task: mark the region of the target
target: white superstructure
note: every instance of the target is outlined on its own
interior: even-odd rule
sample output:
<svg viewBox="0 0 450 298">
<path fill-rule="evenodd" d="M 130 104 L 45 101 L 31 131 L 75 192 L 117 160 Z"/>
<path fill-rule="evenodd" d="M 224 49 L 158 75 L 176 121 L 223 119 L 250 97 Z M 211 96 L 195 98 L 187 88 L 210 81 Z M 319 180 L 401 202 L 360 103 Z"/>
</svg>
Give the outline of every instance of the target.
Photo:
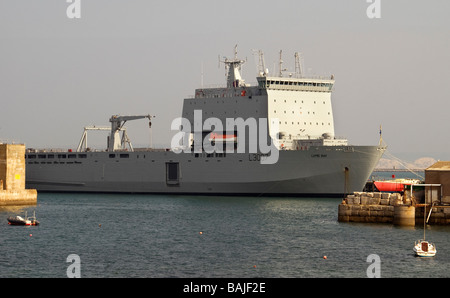
<svg viewBox="0 0 450 298">
<path fill-rule="evenodd" d="M 194 110 L 202 110 L 202 119 L 213 117 L 219 118 L 224 124 L 227 118 L 268 118 L 270 124 L 272 119 L 277 119 L 279 127 L 279 132 L 277 136 L 279 149 L 297 150 L 307 146 L 323 144 L 328 145 L 347 145 L 347 139 L 335 139 L 333 115 L 331 100 L 331 94 L 334 83 L 334 77 L 305 77 L 300 73 L 288 74 L 285 78 L 280 70 L 280 76 L 269 76 L 267 70 L 260 72 L 257 78 L 258 86 L 252 86 L 245 83 L 240 74 L 240 68 L 245 61 L 237 58 L 235 53 L 235 59 L 226 59 L 224 62 L 228 71 L 227 80 L 227 88 L 203 88 L 195 90 L 195 97 L 184 100 L 182 116 L 194 124 Z"/>
</svg>

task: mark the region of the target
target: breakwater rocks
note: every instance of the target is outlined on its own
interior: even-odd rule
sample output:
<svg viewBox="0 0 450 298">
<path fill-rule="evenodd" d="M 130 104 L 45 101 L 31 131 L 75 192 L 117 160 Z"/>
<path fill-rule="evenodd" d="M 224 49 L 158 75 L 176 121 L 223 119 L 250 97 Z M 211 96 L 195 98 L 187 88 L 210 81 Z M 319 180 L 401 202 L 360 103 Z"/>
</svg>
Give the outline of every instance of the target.
<svg viewBox="0 0 450 298">
<path fill-rule="evenodd" d="M 415 225 L 415 207 L 411 205 L 411 200 L 398 193 L 362 192 L 355 192 L 354 194 L 348 195 L 339 206 L 338 211 L 338 221 L 343 222 L 356 222 L 379 223 L 392 223 L 402 225 Z"/>
</svg>

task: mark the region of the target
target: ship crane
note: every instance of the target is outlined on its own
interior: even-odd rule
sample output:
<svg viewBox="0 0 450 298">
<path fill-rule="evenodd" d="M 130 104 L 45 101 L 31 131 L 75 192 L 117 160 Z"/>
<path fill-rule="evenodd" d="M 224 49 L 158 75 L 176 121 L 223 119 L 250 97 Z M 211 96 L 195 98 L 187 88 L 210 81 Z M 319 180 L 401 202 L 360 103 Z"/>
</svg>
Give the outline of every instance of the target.
<svg viewBox="0 0 450 298">
<path fill-rule="evenodd" d="M 114 115 L 110 119 L 111 127 L 103 126 L 88 126 L 84 127 L 84 131 L 81 139 L 77 148 L 77 152 L 84 152 L 90 150 L 87 145 L 87 132 L 92 130 L 103 131 L 110 131 L 111 133 L 109 137 L 108 135 L 107 150 L 110 151 L 125 150 L 127 143 L 130 151 L 134 151 L 133 147 L 127 134 L 124 126 L 127 121 L 132 120 L 147 118 L 149 119 L 149 126 L 151 130 L 151 118 L 154 118 L 156 116 L 148 115 L 126 116 Z M 122 137 L 120 137 L 120 131 L 122 131 Z"/>
<path fill-rule="evenodd" d="M 124 150 L 127 142 L 130 148 L 130 151 L 134 151 L 134 150 L 128 137 L 125 130 L 122 128 L 127 121 L 140 119 L 147 118 L 149 119 L 149 126 L 151 130 L 151 118 L 156 116 L 146 115 L 139 115 L 127 116 L 113 115 L 109 120 L 111 123 L 111 133 L 108 140 L 108 151 Z M 119 132 L 123 130 L 122 138 L 120 138 Z"/>
<path fill-rule="evenodd" d="M 84 131 L 83 133 L 76 152 L 85 152 L 90 151 L 90 150 L 87 144 L 87 132 L 90 131 L 94 130 L 97 131 L 109 131 L 110 129 L 110 127 L 104 126 L 86 126 L 85 128 L 84 126 Z"/>
</svg>

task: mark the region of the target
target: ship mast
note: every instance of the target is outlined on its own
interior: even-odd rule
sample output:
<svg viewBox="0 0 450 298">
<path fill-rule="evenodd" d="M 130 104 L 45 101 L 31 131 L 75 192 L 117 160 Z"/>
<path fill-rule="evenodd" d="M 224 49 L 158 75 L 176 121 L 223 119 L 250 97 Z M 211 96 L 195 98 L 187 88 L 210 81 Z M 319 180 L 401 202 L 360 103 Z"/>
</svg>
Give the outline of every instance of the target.
<svg viewBox="0 0 450 298">
<path fill-rule="evenodd" d="M 299 52 L 295 52 L 294 56 L 295 58 L 295 74 L 297 78 L 301 78 L 303 73 L 302 65 L 300 60 L 301 58 L 301 57 Z"/>
<path fill-rule="evenodd" d="M 234 52 L 234 59 L 229 59 L 225 57 L 225 60 L 221 61 L 219 57 L 219 63 L 221 62 L 225 64 L 225 67 L 227 71 L 227 88 L 229 88 L 246 87 L 245 82 L 242 78 L 240 73 L 241 69 L 241 65 L 245 63 L 247 61 L 245 60 L 238 59 L 237 54 L 237 45 L 235 45 Z"/>
<path fill-rule="evenodd" d="M 282 50 L 280 50 L 279 57 L 279 77 L 283 77 L 283 76 L 282 72 L 287 70 L 288 69 L 283 69 L 282 65 L 284 61 L 282 59 Z"/>
<path fill-rule="evenodd" d="M 259 77 L 267 76 L 268 74 L 268 69 L 266 69 L 265 65 L 264 54 L 262 50 L 253 50 L 254 54 L 256 54 L 258 55 L 257 68 L 257 72 Z"/>
</svg>

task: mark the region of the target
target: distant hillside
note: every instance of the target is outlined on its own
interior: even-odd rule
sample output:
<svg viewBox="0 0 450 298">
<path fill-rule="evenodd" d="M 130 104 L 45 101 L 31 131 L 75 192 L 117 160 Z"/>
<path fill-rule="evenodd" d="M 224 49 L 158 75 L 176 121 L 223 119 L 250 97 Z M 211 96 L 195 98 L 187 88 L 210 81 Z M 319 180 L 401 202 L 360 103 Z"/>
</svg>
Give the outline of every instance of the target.
<svg viewBox="0 0 450 298">
<path fill-rule="evenodd" d="M 381 158 L 379 162 L 376 167 L 376 169 L 403 169 L 407 168 L 412 169 L 424 169 L 430 166 L 436 162 L 437 160 L 433 158 L 429 157 L 423 157 L 418 159 L 413 162 L 406 162 L 402 161 L 402 162 L 396 160 L 384 158 Z"/>
</svg>

